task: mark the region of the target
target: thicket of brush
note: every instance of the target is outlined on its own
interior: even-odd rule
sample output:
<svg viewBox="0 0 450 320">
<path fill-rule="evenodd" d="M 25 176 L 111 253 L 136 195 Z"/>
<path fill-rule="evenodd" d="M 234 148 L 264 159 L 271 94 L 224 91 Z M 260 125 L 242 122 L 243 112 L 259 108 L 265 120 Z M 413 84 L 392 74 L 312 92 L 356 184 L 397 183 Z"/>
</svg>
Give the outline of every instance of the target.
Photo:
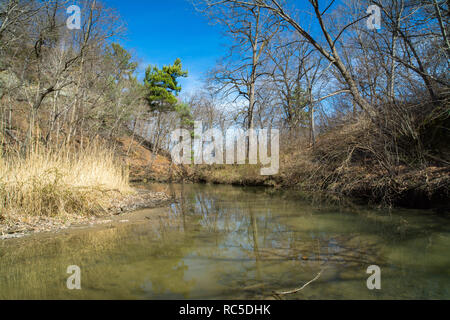
<svg viewBox="0 0 450 320">
<path fill-rule="evenodd" d="M 449 176 L 450 152 L 448 141 L 450 141 L 450 105 L 447 99 L 442 99 L 438 108 L 429 103 L 394 104 L 381 108 L 373 120 L 362 114 L 356 118 L 337 119 L 332 127 L 318 137 L 317 144 L 309 150 L 292 153 L 290 159 L 283 165 L 283 175 L 288 184 L 300 186 L 312 190 L 325 190 L 347 195 L 365 198 L 390 204 L 394 203 L 413 206 L 428 206 L 433 202 L 437 204 L 450 196 L 450 180 Z"/>
<path fill-rule="evenodd" d="M 188 169 L 186 176 L 195 181 L 223 184 L 250 185 L 261 185 L 298 188 L 305 191 L 326 191 L 334 194 L 361 198 L 390 205 L 395 204 L 414 207 L 427 207 L 439 205 L 446 202 L 450 195 L 450 145 L 450 105 L 448 99 L 442 98 L 438 106 L 428 103 L 393 104 L 389 106 L 380 107 L 374 119 L 361 112 L 357 117 L 347 115 L 333 119 L 327 127 L 323 127 L 315 145 L 310 148 L 307 136 L 294 142 L 288 139 L 281 139 L 280 161 L 280 171 L 278 175 L 267 177 L 259 175 L 259 166 L 200 166 Z"/>
<path fill-rule="evenodd" d="M 97 144 L 93 144 L 86 147 L 64 147 L 57 150 L 52 148 L 35 145 L 25 153 L 9 151 L 0 158 L 0 218 L 16 214 L 22 215 L 53 216 L 64 214 L 94 214 L 107 208 L 113 193 L 125 194 L 131 191 L 128 181 L 128 172 L 115 159 L 113 153 Z"/>
</svg>

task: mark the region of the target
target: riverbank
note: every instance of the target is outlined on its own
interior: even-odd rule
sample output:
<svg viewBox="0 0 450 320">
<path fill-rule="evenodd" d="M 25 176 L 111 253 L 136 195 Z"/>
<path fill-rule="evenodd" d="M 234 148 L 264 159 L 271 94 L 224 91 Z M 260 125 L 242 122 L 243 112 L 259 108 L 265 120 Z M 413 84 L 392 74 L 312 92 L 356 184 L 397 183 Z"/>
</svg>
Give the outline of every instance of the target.
<svg viewBox="0 0 450 320">
<path fill-rule="evenodd" d="M 258 186 L 273 187 L 277 189 L 293 189 L 308 192 L 319 192 L 337 196 L 347 197 L 373 204 L 421 209 L 445 209 L 450 196 L 450 168 L 431 167 L 422 169 L 410 170 L 406 168 L 398 168 L 399 172 L 395 178 L 390 179 L 385 176 L 380 168 L 374 167 L 369 169 L 361 166 L 353 166 L 334 171 L 322 171 L 317 167 L 311 170 L 311 165 L 302 167 L 293 167 L 283 166 L 279 174 L 271 177 L 265 177 L 258 174 L 259 168 L 247 166 L 241 168 L 237 166 L 203 167 L 196 168 L 189 177 L 191 181 L 200 183 L 223 184 L 242 186 Z"/>
<path fill-rule="evenodd" d="M 31 233 L 53 231 L 59 230 L 74 225 L 96 223 L 97 218 L 115 215 L 144 208 L 154 208 L 168 203 L 171 199 L 165 193 L 151 192 L 144 190 L 137 190 L 130 185 L 128 169 L 120 160 L 112 149 L 108 149 L 102 145 L 101 140 L 80 146 L 75 144 L 57 149 L 36 143 L 25 152 L 13 149 L 6 152 L 0 157 L 0 200 L 2 204 L 0 208 L 0 239 L 23 236 Z"/>
<path fill-rule="evenodd" d="M 179 182 L 217 184 L 243 186 L 258 186 L 271 187 L 277 189 L 293 189 L 306 192 L 323 193 L 335 197 L 344 197 L 372 204 L 421 209 L 436 209 L 440 211 L 449 212 L 448 204 L 450 197 L 450 166 L 440 166 L 432 165 L 424 167 L 417 167 L 402 165 L 391 168 L 392 172 L 388 174 L 383 166 L 372 161 L 365 163 L 348 161 L 344 163 L 332 163 L 314 160 L 314 154 L 321 149 L 313 149 L 305 146 L 303 151 L 282 154 L 280 158 L 280 172 L 273 176 L 260 176 L 260 166 L 246 165 L 224 165 L 174 166 L 167 157 L 158 156 L 151 170 L 150 161 L 146 162 L 140 158 L 139 165 L 130 166 L 130 178 L 135 182 L 155 182 L 162 183 Z"/>
<path fill-rule="evenodd" d="M 93 215 L 85 215 L 81 213 L 63 214 L 56 216 L 31 216 L 24 214 L 20 214 L 5 216 L 0 219 L 0 240 L 15 238 L 20 238 L 32 234 L 48 232 L 56 232 L 78 226 L 96 225 L 105 223 L 105 218 L 114 217 L 121 217 L 131 212 L 143 209 L 149 209 L 167 206 L 173 200 L 165 192 L 153 192 L 143 189 L 136 189 L 134 194 L 124 196 L 118 193 L 111 195 L 111 202 L 108 207 L 99 209 L 97 213 Z"/>
<path fill-rule="evenodd" d="M 375 166 L 370 168 L 361 166 L 353 166 L 333 171 L 322 171 L 317 167 L 310 171 L 312 165 L 304 166 L 299 165 L 289 166 L 282 166 L 279 174 L 272 176 L 260 176 L 260 166 L 211 166 L 185 167 L 179 168 L 186 174 L 170 176 L 167 172 L 160 176 L 154 172 L 150 175 L 144 175 L 134 176 L 134 182 L 151 182 L 166 183 L 171 182 L 200 183 L 224 185 L 269 187 L 276 189 L 292 189 L 307 192 L 328 194 L 334 197 L 344 197 L 372 204 L 419 209 L 436 209 L 440 211 L 449 212 L 448 204 L 450 197 L 450 167 L 431 167 L 420 169 L 412 169 L 399 166 L 397 175 L 392 179 L 383 174 L 382 168 Z"/>
<path fill-rule="evenodd" d="M 422 209 L 434 208 L 447 212 L 450 199 L 450 154 L 448 139 L 449 118 L 443 115 L 437 118 L 439 124 L 438 128 L 428 122 L 416 121 L 417 132 L 406 134 L 400 130 L 394 116 L 385 124 L 380 114 L 380 119 L 370 120 L 363 116 L 353 119 L 345 119 L 317 137 L 314 147 L 303 137 L 289 145 L 281 140 L 280 153 L 280 169 L 278 174 L 271 176 L 260 175 L 261 167 L 257 165 L 187 165 L 176 166 L 172 164 L 169 158 L 160 156 L 154 161 L 147 155 L 148 161 L 130 167 L 130 176 L 136 181 L 175 182 L 184 182 L 222 184 L 245 186 L 265 186 L 277 188 L 293 188 L 300 191 L 326 193 L 335 196 L 354 198 L 367 203 L 390 207 L 395 206 Z M 383 124 L 383 129 L 380 133 L 379 122 Z"/>
</svg>

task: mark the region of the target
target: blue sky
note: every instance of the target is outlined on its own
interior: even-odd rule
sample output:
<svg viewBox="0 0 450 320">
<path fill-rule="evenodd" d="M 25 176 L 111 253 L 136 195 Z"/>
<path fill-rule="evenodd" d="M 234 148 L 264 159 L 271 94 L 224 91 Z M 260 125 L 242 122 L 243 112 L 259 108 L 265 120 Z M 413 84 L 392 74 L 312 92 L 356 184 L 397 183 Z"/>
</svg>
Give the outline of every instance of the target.
<svg viewBox="0 0 450 320">
<path fill-rule="evenodd" d="M 200 81 L 204 75 L 226 51 L 225 41 L 219 27 L 210 25 L 206 18 L 195 10 L 192 4 L 186 0 L 167 0 L 163 1 L 151 0 L 102 0 L 105 4 L 118 10 L 122 18 L 126 21 L 128 30 L 125 39 L 120 42 L 128 49 L 134 51 L 141 63 L 140 74 L 150 64 L 159 66 L 171 64 L 178 58 L 182 59 L 183 67 L 189 71 L 189 77 L 180 81 L 183 88 L 182 94 L 192 92 L 200 85 Z"/>
<path fill-rule="evenodd" d="M 214 67 L 216 62 L 228 52 L 227 40 L 220 25 L 212 25 L 204 15 L 196 11 L 190 0 L 101 0 L 109 7 L 116 8 L 127 26 L 127 32 L 124 38 L 118 41 L 127 49 L 132 51 L 140 63 L 139 74 L 142 80 L 147 65 L 155 65 L 159 66 L 171 64 L 179 57 L 182 61 L 184 69 L 189 71 L 189 78 L 179 80 L 183 89 L 181 93 L 183 95 L 192 93 L 202 85 L 201 81 L 209 70 Z M 298 11 L 302 25 L 307 29 L 311 29 L 314 36 L 318 35 L 317 31 L 318 27 L 313 22 L 311 26 L 311 16 L 304 12 L 312 10 L 306 0 L 292 0 L 289 6 L 295 7 Z M 321 7 L 328 5 L 330 0 L 321 0 Z M 334 6 L 342 1 L 336 1 Z"/>
</svg>

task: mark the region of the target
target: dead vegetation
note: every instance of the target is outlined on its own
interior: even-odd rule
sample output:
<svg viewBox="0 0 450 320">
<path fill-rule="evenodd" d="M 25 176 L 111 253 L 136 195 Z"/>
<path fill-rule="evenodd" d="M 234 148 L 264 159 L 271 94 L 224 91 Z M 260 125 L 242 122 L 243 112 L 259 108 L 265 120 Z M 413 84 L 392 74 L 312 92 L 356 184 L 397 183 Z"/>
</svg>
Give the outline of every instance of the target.
<svg viewBox="0 0 450 320">
<path fill-rule="evenodd" d="M 375 120 L 371 120 L 362 113 L 356 119 L 348 117 L 334 119 L 334 124 L 318 136 L 317 142 L 314 147 L 309 147 L 306 137 L 295 144 L 291 143 L 282 145 L 280 150 L 281 168 L 279 174 L 271 177 L 264 177 L 259 174 L 260 167 L 247 165 L 239 166 L 198 166 L 192 169 L 187 177 L 194 181 L 221 184 L 254 185 L 297 188 L 305 191 L 326 192 L 338 195 L 360 198 L 386 205 L 400 205 L 410 207 L 429 207 L 445 204 L 450 195 L 450 151 L 447 142 L 450 138 L 448 129 L 449 115 L 448 102 L 443 100 L 440 108 L 421 104 L 397 105 L 383 109 Z"/>
<path fill-rule="evenodd" d="M 113 193 L 124 194 L 133 192 L 129 184 L 127 171 L 116 161 L 113 153 L 97 145 L 88 146 L 79 151 L 68 147 L 57 150 L 36 145 L 24 154 L 10 152 L 0 158 L 0 199 L 2 203 L 0 216 L 10 216 L 18 214 L 23 214 L 33 216 L 53 216 L 77 213 L 83 215 L 89 215 L 97 212 L 103 208 L 107 208 Z"/>
</svg>

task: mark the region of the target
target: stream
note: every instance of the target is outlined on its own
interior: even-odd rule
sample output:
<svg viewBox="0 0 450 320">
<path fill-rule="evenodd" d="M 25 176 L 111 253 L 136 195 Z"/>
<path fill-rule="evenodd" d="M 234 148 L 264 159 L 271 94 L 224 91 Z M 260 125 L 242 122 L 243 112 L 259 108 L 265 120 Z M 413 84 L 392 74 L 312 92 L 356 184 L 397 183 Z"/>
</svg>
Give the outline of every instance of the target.
<svg viewBox="0 0 450 320">
<path fill-rule="evenodd" d="M 122 221 L 112 221 L 96 227 L 83 226 L 51 234 L 39 234 L 20 239 L 0 241 L 0 299 L 275 299 L 450 299 L 450 217 L 427 210 L 395 209 L 390 210 L 304 197 L 295 191 L 276 191 L 264 188 L 205 185 L 170 185 L 154 184 L 147 187 L 153 190 L 176 194 L 180 200 L 164 208 L 143 210 L 125 215 Z M 369 290 L 367 286 L 367 268 L 373 265 L 379 266 L 381 271 L 381 290 Z M 79 266 L 81 273 L 81 290 L 69 290 L 65 284 L 68 278 L 67 267 Z M 279 296 L 273 293 L 299 288 L 320 274 L 319 278 L 297 293 Z"/>
</svg>

